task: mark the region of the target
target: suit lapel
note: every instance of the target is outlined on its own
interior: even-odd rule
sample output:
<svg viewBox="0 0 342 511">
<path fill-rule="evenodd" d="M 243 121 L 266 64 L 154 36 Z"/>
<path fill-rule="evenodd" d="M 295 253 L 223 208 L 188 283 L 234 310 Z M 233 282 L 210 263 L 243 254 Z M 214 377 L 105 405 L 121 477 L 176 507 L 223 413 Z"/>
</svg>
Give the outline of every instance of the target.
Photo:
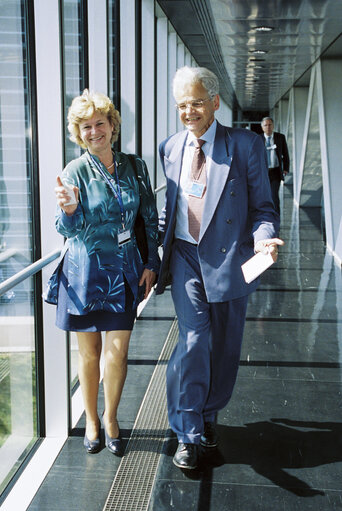
<svg viewBox="0 0 342 511">
<path fill-rule="evenodd" d="M 182 162 L 184 147 L 188 132 L 183 130 L 181 133 L 176 135 L 176 140 L 172 146 L 168 155 L 169 156 L 164 155 L 164 161 L 165 171 L 167 178 L 173 182 L 175 186 L 168 186 L 168 193 L 170 190 L 169 201 L 169 212 L 170 216 L 173 216 L 176 210 L 176 206 L 178 189 L 181 170 L 182 166 Z"/>
<path fill-rule="evenodd" d="M 230 140 L 229 133 L 221 124 L 217 123 L 217 127 L 216 132 L 212 157 L 212 162 L 209 176 L 207 189 L 199 239 L 200 241 L 209 225 L 214 214 L 227 180 L 229 173 L 233 156 L 233 147 L 229 146 L 229 150 L 230 154 L 228 154 L 228 144 Z"/>
</svg>

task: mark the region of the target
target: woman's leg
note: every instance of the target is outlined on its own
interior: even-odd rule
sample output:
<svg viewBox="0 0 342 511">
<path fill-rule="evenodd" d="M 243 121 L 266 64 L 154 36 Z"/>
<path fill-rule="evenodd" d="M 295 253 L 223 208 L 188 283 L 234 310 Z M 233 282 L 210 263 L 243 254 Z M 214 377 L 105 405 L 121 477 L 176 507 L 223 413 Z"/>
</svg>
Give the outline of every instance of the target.
<svg viewBox="0 0 342 511">
<path fill-rule="evenodd" d="M 100 374 L 100 360 L 102 344 L 101 336 L 101 332 L 77 332 L 77 336 L 79 349 L 78 364 L 78 373 L 83 397 L 86 416 L 86 433 L 87 437 L 90 441 L 94 441 L 99 435 L 99 420 L 97 410 L 97 404 Z"/>
<path fill-rule="evenodd" d="M 129 343 L 131 331 L 127 330 L 121 330 L 119 331 L 110 331 L 106 332 L 106 337 L 104 351 L 104 357 L 105 361 L 103 381 L 105 406 L 105 411 L 103 417 L 105 427 L 108 434 L 111 438 L 117 438 L 119 434 L 119 429 L 117 421 L 117 411 L 125 381 L 127 372 L 127 359 Z"/>
</svg>

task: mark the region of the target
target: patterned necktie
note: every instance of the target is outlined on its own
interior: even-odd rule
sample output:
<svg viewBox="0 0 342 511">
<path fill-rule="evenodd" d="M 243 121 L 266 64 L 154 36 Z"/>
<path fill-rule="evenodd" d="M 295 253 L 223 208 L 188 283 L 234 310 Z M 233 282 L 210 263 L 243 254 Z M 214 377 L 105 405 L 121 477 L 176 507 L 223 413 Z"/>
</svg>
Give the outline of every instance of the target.
<svg viewBox="0 0 342 511">
<path fill-rule="evenodd" d="M 195 151 L 192 163 L 190 181 L 198 183 L 203 186 L 203 192 L 201 196 L 188 195 L 188 224 L 189 232 L 194 239 L 198 242 L 200 229 L 206 189 L 206 162 L 204 153 L 201 147 L 206 141 L 199 139 L 194 139 Z"/>
<path fill-rule="evenodd" d="M 271 137 L 269 136 L 267 136 L 266 141 L 266 147 L 268 166 L 270 169 L 271 165 L 271 148 L 270 150 L 271 144 Z"/>
</svg>

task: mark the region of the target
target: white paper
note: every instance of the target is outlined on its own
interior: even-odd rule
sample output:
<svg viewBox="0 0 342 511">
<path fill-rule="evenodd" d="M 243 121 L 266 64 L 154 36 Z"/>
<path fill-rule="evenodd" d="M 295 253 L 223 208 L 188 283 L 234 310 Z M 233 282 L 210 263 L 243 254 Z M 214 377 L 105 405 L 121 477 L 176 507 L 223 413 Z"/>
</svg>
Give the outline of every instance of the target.
<svg viewBox="0 0 342 511">
<path fill-rule="evenodd" d="M 63 181 L 63 185 L 67 192 L 69 197 L 70 197 L 70 201 L 69 202 L 64 204 L 64 206 L 67 206 L 77 204 L 76 197 L 72 186 L 69 184 Z"/>
<path fill-rule="evenodd" d="M 241 266 L 241 267 L 246 283 L 250 283 L 254 280 L 262 273 L 274 263 L 274 261 L 270 253 L 264 254 L 262 252 L 258 252 L 258 253 Z"/>
</svg>

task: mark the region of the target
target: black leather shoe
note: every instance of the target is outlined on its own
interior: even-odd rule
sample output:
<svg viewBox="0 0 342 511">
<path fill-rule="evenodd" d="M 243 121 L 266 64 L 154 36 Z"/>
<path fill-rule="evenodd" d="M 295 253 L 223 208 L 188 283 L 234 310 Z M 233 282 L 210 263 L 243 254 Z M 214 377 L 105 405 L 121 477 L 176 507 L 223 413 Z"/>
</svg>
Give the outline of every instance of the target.
<svg viewBox="0 0 342 511">
<path fill-rule="evenodd" d="M 179 442 L 177 450 L 173 458 L 173 463 L 178 467 L 184 469 L 196 469 L 198 462 L 198 446 L 195 444 L 185 443 Z"/>
<path fill-rule="evenodd" d="M 99 437 L 92 441 L 89 440 L 86 434 L 85 433 L 84 440 L 84 446 L 87 452 L 87 453 L 92 454 L 99 452 L 100 448 L 100 439 Z"/>
<path fill-rule="evenodd" d="M 216 426 L 215 422 L 205 422 L 204 425 L 204 433 L 201 435 L 200 442 L 201 445 L 206 448 L 212 448 L 217 447 L 218 441 L 218 437 L 217 435 L 215 426 Z"/>
</svg>

